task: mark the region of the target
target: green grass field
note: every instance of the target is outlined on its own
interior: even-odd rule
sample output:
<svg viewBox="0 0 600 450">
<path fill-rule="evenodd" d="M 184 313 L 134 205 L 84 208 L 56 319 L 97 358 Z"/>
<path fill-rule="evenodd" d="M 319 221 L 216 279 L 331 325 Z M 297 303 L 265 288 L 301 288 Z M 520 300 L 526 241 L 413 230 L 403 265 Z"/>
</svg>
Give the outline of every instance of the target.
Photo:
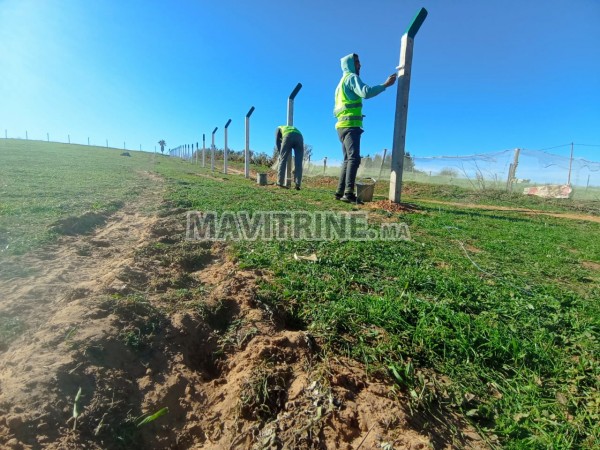
<svg viewBox="0 0 600 450">
<path fill-rule="evenodd" d="M 0 139 L 0 250 L 9 253 L 21 253 L 53 239 L 54 233 L 49 226 L 63 217 L 78 216 L 87 211 L 104 212 L 110 213 L 124 201 L 139 194 L 150 180 L 142 175 L 144 171 L 152 170 L 152 162 L 148 154 L 130 151 L 131 157 L 120 156 L 123 150 L 89 146 L 61 144 L 11 139 Z"/>
<path fill-rule="evenodd" d="M 260 300 L 286 318 L 287 326 L 310 331 L 327 355 L 344 354 L 363 362 L 371 371 L 385 374 L 412 397 L 412 408 L 436 411 L 447 408 L 465 415 L 488 439 L 491 445 L 512 449 L 543 449 L 600 448 L 600 238 L 599 222 L 524 215 L 516 212 L 480 210 L 431 204 L 424 200 L 465 201 L 536 209 L 598 213 L 597 202 L 559 202 L 490 193 L 474 196 L 460 189 L 410 183 L 403 200 L 418 205 L 419 213 L 396 213 L 369 209 L 372 227 L 383 221 L 405 222 L 410 227 L 412 241 L 338 241 L 257 241 L 232 243 L 232 252 L 242 267 L 267 269 L 274 277 L 261 285 Z M 80 214 L 86 210 L 113 208 L 139 194 L 148 181 L 140 172 L 153 170 L 168 180 L 167 200 L 172 206 L 201 211 L 351 211 L 353 207 L 333 199 L 333 180 L 308 179 L 302 192 L 263 187 L 238 175 L 197 176 L 210 172 L 176 159 L 131 152 L 132 158 L 119 157 L 120 150 L 0 140 L 0 242 L 17 252 L 35 248 L 52 239 L 48 226 L 61 217 Z M 318 262 L 297 261 L 292 254 L 317 254 Z M 377 186 L 376 199 L 385 198 L 386 186 Z"/>
</svg>

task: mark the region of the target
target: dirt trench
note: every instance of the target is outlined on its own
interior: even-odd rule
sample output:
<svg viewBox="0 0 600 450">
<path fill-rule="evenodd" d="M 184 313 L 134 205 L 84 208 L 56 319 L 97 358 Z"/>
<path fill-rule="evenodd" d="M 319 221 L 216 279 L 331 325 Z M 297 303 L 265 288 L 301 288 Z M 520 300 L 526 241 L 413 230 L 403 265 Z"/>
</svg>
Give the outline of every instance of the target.
<svg viewBox="0 0 600 450">
<path fill-rule="evenodd" d="M 448 414 L 445 423 L 431 423 L 425 416 L 410 414 L 407 401 L 389 380 L 368 375 L 359 363 L 322 354 L 318 340 L 305 331 L 287 327 L 284 319 L 259 301 L 257 285 L 270 274 L 240 269 L 222 244 L 185 242 L 185 210 L 152 207 L 165 189 L 158 178 L 153 188 L 109 217 L 104 225 L 87 235 L 65 236 L 58 244 L 0 263 L 0 315 L 18 325 L 18 334 L 0 350 L 0 448 L 16 449 L 352 449 L 485 448 L 484 442 L 458 418 Z"/>
</svg>

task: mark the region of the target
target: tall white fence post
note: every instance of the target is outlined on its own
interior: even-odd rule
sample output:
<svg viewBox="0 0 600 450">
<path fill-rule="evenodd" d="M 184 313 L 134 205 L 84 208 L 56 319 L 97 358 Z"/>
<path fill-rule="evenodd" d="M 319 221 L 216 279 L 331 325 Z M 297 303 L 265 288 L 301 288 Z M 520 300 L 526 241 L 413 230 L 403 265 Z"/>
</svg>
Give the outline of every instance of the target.
<svg viewBox="0 0 600 450">
<path fill-rule="evenodd" d="M 215 153 L 215 134 L 218 129 L 216 126 L 212 133 L 211 153 L 211 171 L 213 171 L 214 173 Z"/>
<path fill-rule="evenodd" d="M 202 137 L 203 146 L 202 149 L 202 167 L 205 167 L 205 134 L 203 134 Z"/>
<path fill-rule="evenodd" d="M 294 100 L 296 96 L 302 87 L 302 83 L 298 83 L 294 89 L 291 93 L 288 98 L 287 107 L 287 126 L 293 126 Z M 286 176 L 285 185 L 290 187 L 292 179 L 292 162 L 293 160 L 291 152 L 288 158 L 286 168 Z"/>
<path fill-rule="evenodd" d="M 405 143 L 411 70 L 412 62 L 414 37 L 427 16 L 427 10 L 422 7 L 413 20 L 408 29 L 401 39 L 400 61 L 398 68 L 398 80 L 394 129 L 389 192 L 389 200 L 395 203 L 399 203 L 401 199 L 402 180 L 405 151 Z"/>
<path fill-rule="evenodd" d="M 231 123 L 231 119 L 229 119 L 225 125 L 224 130 L 224 149 L 223 154 L 224 160 L 223 173 L 227 175 L 228 165 L 228 127 Z"/>
</svg>

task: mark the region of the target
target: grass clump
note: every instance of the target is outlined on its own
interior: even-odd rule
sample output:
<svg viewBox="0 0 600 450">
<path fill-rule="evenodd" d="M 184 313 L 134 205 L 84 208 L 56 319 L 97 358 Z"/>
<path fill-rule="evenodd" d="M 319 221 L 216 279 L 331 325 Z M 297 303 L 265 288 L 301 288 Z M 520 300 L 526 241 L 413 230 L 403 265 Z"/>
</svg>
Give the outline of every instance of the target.
<svg viewBox="0 0 600 450">
<path fill-rule="evenodd" d="M 11 342 L 15 339 L 24 331 L 25 327 L 21 320 L 15 317 L 0 317 L 0 351 L 6 350 Z"/>
<path fill-rule="evenodd" d="M 243 384 L 240 396 L 240 408 L 242 416 L 247 419 L 257 420 L 264 422 L 274 419 L 285 404 L 288 384 L 291 376 L 291 368 L 287 367 L 279 367 L 265 362 L 254 369 L 248 380 Z"/>
<path fill-rule="evenodd" d="M 163 328 L 163 323 L 164 319 L 162 313 L 153 306 L 149 302 L 143 294 L 131 294 L 127 295 L 113 294 L 105 303 L 105 308 L 110 309 L 123 323 L 123 327 L 118 335 L 118 339 L 136 352 L 143 352 L 152 349 L 157 336 L 158 336 Z"/>
</svg>

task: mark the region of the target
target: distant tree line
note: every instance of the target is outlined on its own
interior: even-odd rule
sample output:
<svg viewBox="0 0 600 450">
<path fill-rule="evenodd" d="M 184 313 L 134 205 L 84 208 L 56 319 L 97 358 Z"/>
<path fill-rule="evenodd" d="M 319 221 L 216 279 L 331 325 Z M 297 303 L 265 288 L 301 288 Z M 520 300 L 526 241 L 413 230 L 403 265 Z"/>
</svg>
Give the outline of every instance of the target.
<svg viewBox="0 0 600 450">
<path fill-rule="evenodd" d="M 377 154 L 373 157 L 367 155 L 361 158 L 361 167 L 368 169 L 373 168 L 377 169 L 381 167 L 382 161 L 384 162 L 384 167 L 388 167 L 391 166 L 391 152 L 387 154 L 384 161 L 382 154 Z M 409 153 L 411 152 L 406 152 L 404 158 L 404 163 L 403 170 L 406 171 L 415 172 L 415 166 L 414 157 Z"/>
<path fill-rule="evenodd" d="M 272 156 L 267 154 L 268 153 L 250 150 L 250 156 L 252 163 L 264 166 L 271 166 L 277 162 L 278 156 L 274 147 Z M 237 151 L 233 149 L 228 149 L 228 161 L 237 162 L 245 162 L 245 151 L 241 150 Z M 304 148 L 304 159 L 308 161 L 311 157 L 313 152 L 313 146 L 305 143 Z M 221 160 L 223 159 L 224 152 L 224 148 L 217 148 L 215 151 L 215 158 Z M 210 155 L 211 150 L 206 147 L 206 155 Z M 202 149 L 197 149 L 200 158 L 201 156 Z"/>
</svg>

